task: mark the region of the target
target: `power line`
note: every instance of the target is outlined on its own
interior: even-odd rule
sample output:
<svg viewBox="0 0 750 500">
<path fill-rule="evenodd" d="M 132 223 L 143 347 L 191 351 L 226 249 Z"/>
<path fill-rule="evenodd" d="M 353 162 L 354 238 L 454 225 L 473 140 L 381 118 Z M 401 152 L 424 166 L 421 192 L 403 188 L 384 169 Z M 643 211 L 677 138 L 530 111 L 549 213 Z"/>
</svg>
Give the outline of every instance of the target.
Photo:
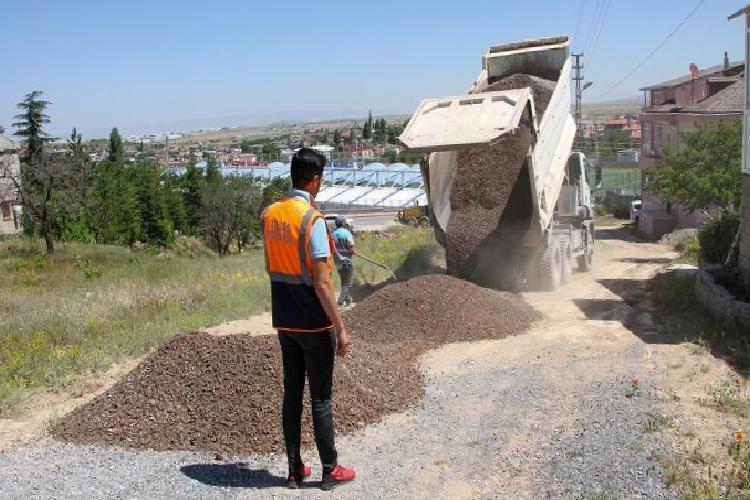
<svg viewBox="0 0 750 500">
<path fill-rule="evenodd" d="M 591 56 L 589 57 L 589 61 L 593 61 L 596 50 L 598 46 L 598 42 L 601 35 L 606 22 L 606 17 L 611 4 L 612 0 L 606 0 L 606 5 L 605 5 L 601 23 L 600 22 L 599 30 L 594 40 L 593 45 L 591 51 Z"/>
<path fill-rule="evenodd" d="M 585 9 L 585 0 L 579 0 L 579 8 L 578 17 L 575 30 L 574 32 L 574 36 L 573 40 L 577 42 L 577 38 L 579 31 L 580 26 L 582 19 L 583 13 Z"/>
<path fill-rule="evenodd" d="M 666 44 L 671 38 L 692 16 L 701 6 L 706 0 L 699 0 L 698 4 L 693 8 L 690 12 L 667 36 L 658 46 L 652 51 L 632 70 L 616 83 L 599 96 L 597 100 L 601 99 L 624 82 L 638 70 Z"/>
<path fill-rule="evenodd" d="M 595 7 L 589 27 L 586 38 L 585 42 L 582 48 L 585 53 L 588 48 L 594 33 L 596 32 L 598 24 L 599 15 L 601 11 L 600 7 L 604 6 L 603 5 L 603 0 L 598 0 Z"/>
</svg>

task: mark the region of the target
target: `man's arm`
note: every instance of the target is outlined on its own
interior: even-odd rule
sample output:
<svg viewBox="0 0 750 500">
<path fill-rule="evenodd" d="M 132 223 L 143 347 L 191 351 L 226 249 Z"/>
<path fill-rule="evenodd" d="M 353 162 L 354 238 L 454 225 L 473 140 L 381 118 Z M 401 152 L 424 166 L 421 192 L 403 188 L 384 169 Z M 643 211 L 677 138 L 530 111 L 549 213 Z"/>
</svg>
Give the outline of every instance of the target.
<svg viewBox="0 0 750 500">
<path fill-rule="evenodd" d="M 322 306 L 329 317 L 332 321 L 337 337 L 337 354 L 341 356 L 345 355 L 350 344 L 349 338 L 340 313 L 336 303 L 336 299 L 333 281 L 327 262 L 328 258 L 313 259 L 313 267 L 314 285 L 317 296 Z"/>
</svg>

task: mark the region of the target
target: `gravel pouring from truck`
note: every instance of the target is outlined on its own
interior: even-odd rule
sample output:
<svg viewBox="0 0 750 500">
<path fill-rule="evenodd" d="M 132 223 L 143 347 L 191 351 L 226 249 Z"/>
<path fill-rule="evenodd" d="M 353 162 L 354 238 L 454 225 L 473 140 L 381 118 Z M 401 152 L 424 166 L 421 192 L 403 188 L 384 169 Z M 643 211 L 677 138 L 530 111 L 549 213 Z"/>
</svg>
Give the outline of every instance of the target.
<svg viewBox="0 0 750 500">
<path fill-rule="evenodd" d="M 428 154 L 422 164 L 422 171 L 437 238 L 445 248 L 449 273 L 486 285 L 513 288 L 524 282 L 535 288 L 553 290 L 570 278 L 575 264 L 582 271 L 591 270 L 594 232 L 590 192 L 585 173 L 585 158 L 581 153 L 571 152 L 576 130 L 570 111 L 570 50 L 567 36 L 518 42 L 489 48 L 483 58 L 483 67 L 469 94 L 423 100 L 399 140 L 411 150 Z"/>
</svg>

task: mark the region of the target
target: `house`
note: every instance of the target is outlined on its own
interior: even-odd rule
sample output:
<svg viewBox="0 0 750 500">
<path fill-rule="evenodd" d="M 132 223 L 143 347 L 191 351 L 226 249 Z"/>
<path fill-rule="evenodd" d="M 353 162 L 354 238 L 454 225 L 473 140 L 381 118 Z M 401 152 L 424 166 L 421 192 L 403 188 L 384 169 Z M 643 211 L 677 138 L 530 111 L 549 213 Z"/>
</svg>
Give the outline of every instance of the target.
<svg viewBox="0 0 750 500">
<path fill-rule="evenodd" d="M 651 170 L 659 167 L 667 146 L 677 149 L 681 146 L 680 133 L 693 129 L 700 124 L 715 123 L 719 121 L 741 119 L 744 107 L 745 84 L 744 80 L 745 62 L 730 63 L 725 53 L 724 64 L 700 70 L 694 64 L 690 65 L 691 73 L 675 79 L 641 88 L 644 93 L 644 104 L 640 117 L 642 144 L 639 165 L 643 178 L 647 184 Z M 644 188 L 642 192 L 642 210 L 638 222 L 639 230 L 647 234 L 659 236 L 678 228 L 695 228 L 702 222 L 705 216 L 698 212 L 690 212 L 678 205 L 674 206 L 666 203 L 657 196 Z"/>
<path fill-rule="evenodd" d="M 4 136 L 0 135 L 0 234 L 10 233 L 15 232 L 19 229 L 20 223 L 18 219 L 20 203 L 20 195 L 13 180 L 20 178 L 20 165 L 19 156 L 20 148 L 12 141 Z"/>
<path fill-rule="evenodd" d="M 746 99 L 743 108 L 743 144 L 742 167 L 742 190 L 739 256 L 739 271 L 746 288 L 750 291 L 750 156 L 748 152 L 750 136 L 750 99 Z M 741 16 L 745 16 L 745 46 L 750 48 L 750 4 L 730 16 L 729 21 Z M 746 52 L 746 65 L 750 56 L 750 52 Z M 743 81 L 747 87 L 747 73 Z"/>
</svg>

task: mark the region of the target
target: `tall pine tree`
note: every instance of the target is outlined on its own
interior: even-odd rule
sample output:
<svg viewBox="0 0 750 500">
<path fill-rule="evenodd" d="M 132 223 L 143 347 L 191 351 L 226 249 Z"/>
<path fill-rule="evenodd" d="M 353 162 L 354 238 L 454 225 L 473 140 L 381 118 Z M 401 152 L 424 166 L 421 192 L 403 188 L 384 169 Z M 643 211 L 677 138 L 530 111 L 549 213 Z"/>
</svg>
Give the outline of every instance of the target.
<svg viewBox="0 0 750 500">
<path fill-rule="evenodd" d="M 44 126 L 50 123 L 50 118 L 45 112 L 50 102 L 42 99 L 43 92 L 36 90 L 26 95 L 23 101 L 16 105 L 21 112 L 14 117 L 19 121 L 13 123 L 13 126 L 17 129 L 14 135 L 21 138 L 25 142 L 26 148 L 26 155 L 21 159 L 27 164 L 31 163 L 34 158 L 42 154 L 44 143 L 51 140 L 48 135 L 44 130 Z"/>
<path fill-rule="evenodd" d="M 124 164 L 124 149 L 122 139 L 117 128 L 116 127 L 111 130 L 109 141 L 109 154 L 108 158 L 111 162 L 119 164 Z"/>
<path fill-rule="evenodd" d="M 180 178 L 185 209 L 187 214 L 187 221 L 189 228 L 188 232 L 192 234 L 197 232 L 200 224 L 201 216 L 201 197 L 206 185 L 206 179 L 202 170 L 195 165 L 195 161 L 192 158 L 187 165 L 185 174 Z"/>
</svg>

